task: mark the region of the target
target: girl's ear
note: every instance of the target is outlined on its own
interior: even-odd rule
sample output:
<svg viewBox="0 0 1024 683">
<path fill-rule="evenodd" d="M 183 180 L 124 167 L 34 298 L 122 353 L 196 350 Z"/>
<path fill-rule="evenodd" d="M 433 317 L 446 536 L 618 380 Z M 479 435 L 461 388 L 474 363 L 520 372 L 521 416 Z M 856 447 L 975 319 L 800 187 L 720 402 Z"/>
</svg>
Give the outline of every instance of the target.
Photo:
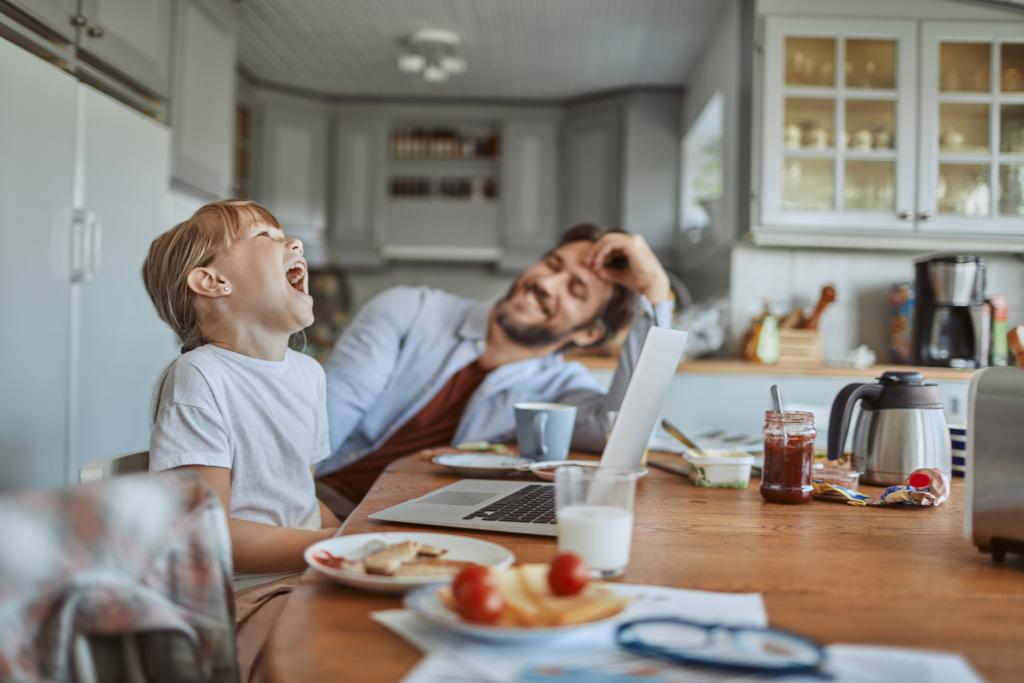
<svg viewBox="0 0 1024 683">
<path fill-rule="evenodd" d="M 188 274 L 187 281 L 188 288 L 197 295 L 212 298 L 217 298 L 231 294 L 231 285 L 226 279 L 219 275 L 212 269 L 204 267 L 196 267 Z"/>
</svg>

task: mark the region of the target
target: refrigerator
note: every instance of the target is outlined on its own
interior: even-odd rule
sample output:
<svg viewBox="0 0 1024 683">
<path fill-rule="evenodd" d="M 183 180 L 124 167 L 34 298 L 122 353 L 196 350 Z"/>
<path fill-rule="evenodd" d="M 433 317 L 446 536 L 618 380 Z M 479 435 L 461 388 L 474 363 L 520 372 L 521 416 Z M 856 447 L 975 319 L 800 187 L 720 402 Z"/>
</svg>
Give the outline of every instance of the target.
<svg viewBox="0 0 1024 683">
<path fill-rule="evenodd" d="M 169 132 L 165 126 L 76 80 L 71 75 L 0 38 L 0 306 L 0 491 L 32 487 L 53 487 L 76 482 L 81 463 L 148 448 L 153 393 L 161 371 L 177 355 L 174 335 L 158 318 L 142 286 L 140 270 L 151 240 L 166 228 L 170 159 Z"/>
</svg>

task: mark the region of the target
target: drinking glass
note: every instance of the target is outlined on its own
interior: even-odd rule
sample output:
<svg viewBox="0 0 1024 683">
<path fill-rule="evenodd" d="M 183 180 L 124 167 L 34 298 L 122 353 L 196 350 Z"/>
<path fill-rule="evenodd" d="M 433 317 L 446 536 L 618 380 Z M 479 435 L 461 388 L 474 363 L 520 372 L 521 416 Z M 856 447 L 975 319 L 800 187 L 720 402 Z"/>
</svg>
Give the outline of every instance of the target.
<svg viewBox="0 0 1024 683">
<path fill-rule="evenodd" d="M 574 552 L 585 560 L 593 576 L 607 578 L 621 575 L 628 566 L 633 524 L 633 510 L 637 475 L 635 471 L 609 467 L 587 468 L 566 465 L 555 470 L 555 489 L 559 552 Z"/>
</svg>

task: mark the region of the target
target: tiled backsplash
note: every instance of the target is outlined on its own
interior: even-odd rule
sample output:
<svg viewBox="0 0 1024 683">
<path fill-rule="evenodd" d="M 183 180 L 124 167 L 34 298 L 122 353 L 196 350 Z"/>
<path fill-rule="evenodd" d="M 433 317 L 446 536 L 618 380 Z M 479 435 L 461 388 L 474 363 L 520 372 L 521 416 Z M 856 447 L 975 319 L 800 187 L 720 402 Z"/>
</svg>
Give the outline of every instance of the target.
<svg viewBox="0 0 1024 683">
<path fill-rule="evenodd" d="M 892 283 L 913 280 L 913 253 L 761 248 L 748 245 L 738 245 L 732 252 L 730 291 L 731 317 L 731 336 L 735 343 L 741 338 L 752 317 L 762 310 L 766 299 L 786 311 L 797 304 L 808 309 L 815 303 L 824 283 L 833 283 L 837 291 L 837 302 L 824 313 L 820 326 L 826 362 L 842 361 L 848 351 L 862 343 L 874 349 L 880 363 L 887 360 L 888 290 Z M 1004 292 L 1010 300 L 1010 324 L 1024 324 L 1024 261 L 1015 256 L 987 256 L 987 293 Z"/>
</svg>

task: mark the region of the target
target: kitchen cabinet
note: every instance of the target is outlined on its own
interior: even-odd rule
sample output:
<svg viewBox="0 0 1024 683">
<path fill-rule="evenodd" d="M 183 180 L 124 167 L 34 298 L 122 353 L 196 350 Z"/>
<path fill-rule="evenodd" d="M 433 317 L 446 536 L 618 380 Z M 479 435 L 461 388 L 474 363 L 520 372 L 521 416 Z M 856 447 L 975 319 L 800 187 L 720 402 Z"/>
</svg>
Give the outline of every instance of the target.
<svg viewBox="0 0 1024 683">
<path fill-rule="evenodd" d="M 172 11 L 171 0 L 80 0 L 80 29 L 78 35 L 79 58 L 86 62 L 128 80 L 130 84 L 148 94 L 163 98 L 169 96 L 170 34 Z"/>
<path fill-rule="evenodd" d="M 921 143 L 919 186 L 921 230 L 935 233 L 985 233 L 1024 236 L 1024 26 L 1011 24 L 948 22 L 924 22 L 922 30 L 921 91 L 922 113 L 920 119 Z"/>
<path fill-rule="evenodd" d="M 43 25 L 62 39 L 70 43 L 75 40 L 76 28 L 72 18 L 77 14 L 78 0 L 6 0 L 15 10 L 24 14 Z"/>
<path fill-rule="evenodd" d="M 917 29 L 915 22 L 768 18 L 765 32 L 762 199 L 762 218 L 764 226 L 784 226 L 822 230 L 861 229 L 892 232 L 911 232 L 915 223 Z"/>
<path fill-rule="evenodd" d="M 1008 238 L 1024 236 L 1024 82 L 1024 29 L 1020 23 L 951 22 L 770 17 L 765 20 L 759 184 L 755 239 L 765 244 L 782 243 L 772 233 L 846 239 L 854 246 L 859 232 L 873 245 L 924 246 L 938 236 L 952 247 L 1021 249 L 1021 241 Z"/>
<path fill-rule="evenodd" d="M 504 152 L 501 158 L 501 175 L 503 190 L 501 197 L 500 241 L 502 249 L 501 261 L 504 267 L 517 271 L 532 265 L 539 255 L 551 248 L 557 236 L 557 151 L 558 135 L 557 120 L 508 119 L 504 123 L 501 136 Z"/>
<path fill-rule="evenodd" d="M 351 104 L 330 108 L 331 127 L 329 248 L 331 261 L 343 266 L 378 267 L 389 261 L 418 261 L 494 263 L 501 267 L 516 268 L 528 261 L 532 263 L 554 241 L 557 206 L 559 112 L 553 108 L 432 105 L 383 105 Z M 265 189 L 277 181 L 264 178 Z"/>
<path fill-rule="evenodd" d="M 316 103 L 278 95 L 268 94 L 259 104 L 261 137 L 258 164 L 258 199 L 275 215 L 288 235 L 304 240 L 309 258 L 316 261 L 322 258 L 326 234 L 326 205 L 328 129 L 328 116 L 326 108 Z"/>
<path fill-rule="evenodd" d="M 383 169 L 387 162 L 387 123 L 378 117 L 355 114 L 349 115 L 341 114 L 335 119 L 334 134 L 334 201 L 332 219 L 332 250 L 334 261 L 343 266 L 356 265 L 380 265 L 382 261 L 379 236 L 384 220 L 386 196 L 383 184 L 376 181 L 384 174 Z"/>
<path fill-rule="evenodd" d="M 639 90 L 628 93 L 601 98 L 570 106 L 567 110 L 563 126 L 563 144 L 562 187 L 564 196 L 562 225 L 567 227 L 580 222 L 594 223 L 604 227 L 620 227 L 643 236 L 656 252 L 667 258 L 678 230 L 680 92 L 660 90 Z"/>
<path fill-rule="evenodd" d="M 235 113 L 235 53 L 237 22 L 234 6 L 210 0 L 179 0 L 176 4 L 174 42 L 173 95 L 170 107 L 170 121 L 173 132 L 173 179 L 178 183 L 216 199 L 231 195 Z"/>
<path fill-rule="evenodd" d="M 2 310 L 15 324 L 5 326 L 0 336 L 4 384 L 8 389 L 0 399 L 0 488 L 61 485 L 77 481 L 77 469 L 84 461 L 147 448 L 153 394 L 159 374 L 176 353 L 173 335 L 157 316 L 139 280 L 139 269 L 152 239 L 166 228 L 170 136 L 165 126 L 75 80 L 72 76 L 6 41 L 0 39 L 0 91 L 20 93 L 18 98 L 0 99 L 0 129 L 10 132 L 0 163 L 0 230 L 6 242 L 0 256 Z"/>
<path fill-rule="evenodd" d="M 588 108 L 580 112 L 569 111 L 565 128 L 563 147 L 563 176 L 564 198 L 562 222 L 565 226 L 586 222 L 604 226 L 617 225 L 620 214 L 620 158 L 621 118 L 619 112 L 614 110 Z"/>
</svg>

